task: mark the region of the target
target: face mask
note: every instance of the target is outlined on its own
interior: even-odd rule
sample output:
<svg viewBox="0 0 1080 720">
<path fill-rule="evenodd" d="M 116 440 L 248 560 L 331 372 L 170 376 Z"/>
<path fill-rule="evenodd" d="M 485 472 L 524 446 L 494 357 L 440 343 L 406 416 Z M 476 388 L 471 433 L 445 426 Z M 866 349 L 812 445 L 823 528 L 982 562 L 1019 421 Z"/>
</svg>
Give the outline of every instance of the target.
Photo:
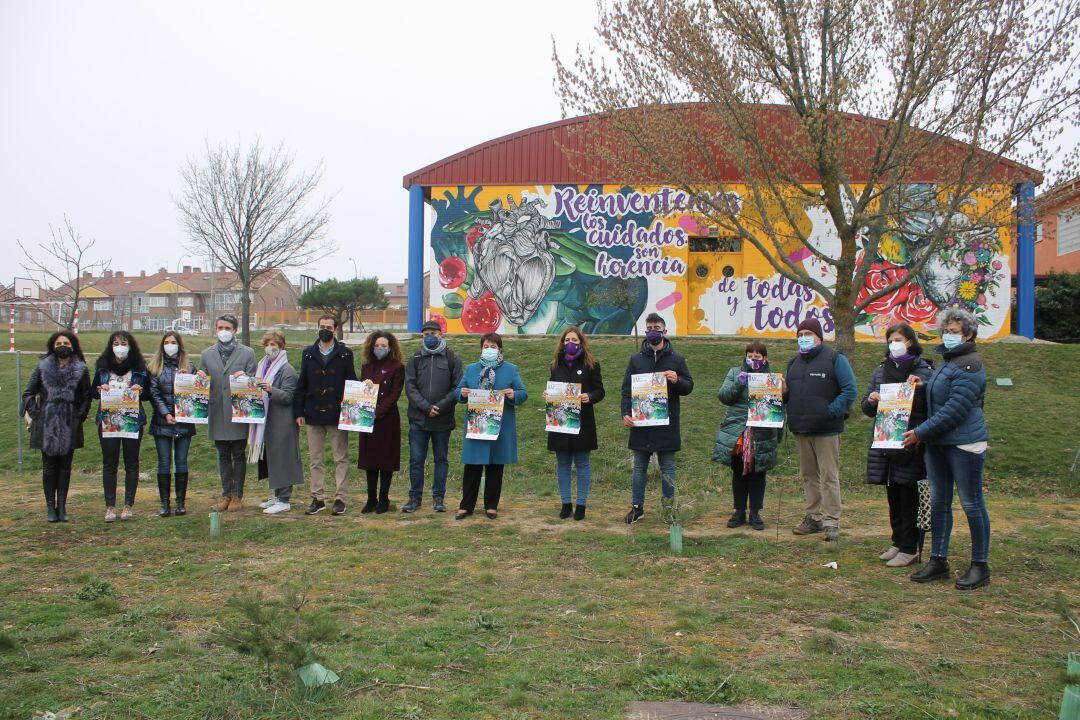
<svg viewBox="0 0 1080 720">
<path fill-rule="evenodd" d="M 227 330 L 221 330 L 217 332 L 217 337 L 220 342 L 224 344 L 229 344 L 233 340 L 234 336 L 234 332 Z"/>
<path fill-rule="evenodd" d="M 901 357 L 907 353 L 908 347 L 903 341 L 894 341 L 889 343 L 888 347 L 891 356 L 895 358 Z"/>
<path fill-rule="evenodd" d="M 497 361 L 499 354 L 499 350 L 496 348 L 492 348 L 484 348 L 481 353 L 481 360 L 487 364 L 491 364 Z"/>
<path fill-rule="evenodd" d="M 754 370 L 760 370 L 764 363 L 764 360 L 753 358 L 747 358 L 747 362 L 750 368 Z"/>
<path fill-rule="evenodd" d="M 121 361 L 125 360 L 128 356 L 129 352 L 129 347 L 125 345 L 117 345 L 112 348 L 113 353 L 117 360 Z"/>
<path fill-rule="evenodd" d="M 178 353 L 178 345 L 173 343 L 167 343 L 163 345 L 163 349 L 165 353 L 168 357 L 175 357 Z"/>
<path fill-rule="evenodd" d="M 318 334 L 320 341 L 327 343 L 334 339 L 335 334 L 334 331 L 324 328 L 320 328 Z"/>
<path fill-rule="evenodd" d="M 376 359 L 381 360 L 385 359 L 389 353 L 389 347 L 374 347 L 373 350 L 373 354 Z"/>
<path fill-rule="evenodd" d="M 647 342 L 651 345 L 655 346 L 660 344 L 663 339 L 663 331 L 653 328 L 655 329 L 648 329 L 645 334 Z"/>
<path fill-rule="evenodd" d="M 811 350 L 815 345 L 815 339 L 810 336 L 801 336 L 797 338 L 797 343 L 800 350 L 804 352 Z"/>
<path fill-rule="evenodd" d="M 941 337 L 943 343 L 946 349 L 950 350 L 955 348 L 963 342 L 963 338 L 961 334 L 955 333 L 943 333 Z"/>
<path fill-rule="evenodd" d="M 566 342 L 564 345 L 564 351 L 568 356 L 575 357 L 579 354 L 580 350 L 580 346 L 576 343 L 570 342 Z"/>
<path fill-rule="evenodd" d="M 61 359 L 67 359 L 73 355 L 73 348 L 69 346 L 57 346 L 54 350 L 54 354 Z"/>
<path fill-rule="evenodd" d="M 424 336 L 423 342 L 425 347 L 429 350 L 433 350 L 439 346 L 440 340 L 435 334 L 430 334 Z"/>
</svg>

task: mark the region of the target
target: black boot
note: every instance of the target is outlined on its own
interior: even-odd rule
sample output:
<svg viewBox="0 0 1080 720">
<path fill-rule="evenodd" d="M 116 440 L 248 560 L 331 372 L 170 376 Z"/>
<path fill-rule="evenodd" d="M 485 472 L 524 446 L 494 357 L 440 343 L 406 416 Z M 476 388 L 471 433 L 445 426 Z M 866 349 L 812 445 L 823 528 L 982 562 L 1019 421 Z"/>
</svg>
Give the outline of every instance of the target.
<svg viewBox="0 0 1080 720">
<path fill-rule="evenodd" d="M 929 560 L 921 569 L 910 576 L 910 579 L 915 582 L 924 583 L 949 577 L 950 573 L 949 561 L 945 558 L 931 556 Z"/>
<path fill-rule="evenodd" d="M 582 504 L 578 504 L 575 509 L 574 514 L 574 520 L 577 521 L 583 520 L 585 518 L 586 510 L 586 505 Z"/>
<path fill-rule="evenodd" d="M 159 517 L 168 517 L 172 514 L 170 506 L 171 474 L 157 474 L 159 497 L 161 505 L 159 513 Z"/>
<path fill-rule="evenodd" d="M 757 531 L 761 531 L 765 529 L 765 524 L 760 515 L 758 510 L 750 510 L 748 522 L 753 529 Z"/>
<path fill-rule="evenodd" d="M 745 511 L 735 510 L 727 522 L 727 528 L 736 528 L 742 526 L 746 521 L 746 516 Z"/>
<path fill-rule="evenodd" d="M 379 494 L 379 498 L 375 510 L 376 514 L 381 514 L 386 513 L 389 509 L 389 491 L 393 474 L 387 473 L 382 476 L 380 481 Z"/>
<path fill-rule="evenodd" d="M 955 585 L 958 590 L 973 590 L 986 585 L 990 584 L 990 571 L 987 562 L 973 562 L 964 575 L 957 579 Z"/>
<path fill-rule="evenodd" d="M 43 475 L 43 489 L 46 501 L 47 515 L 47 522 L 52 523 L 59 522 L 56 499 L 57 495 L 57 479 L 54 474 L 45 472 Z"/>
<path fill-rule="evenodd" d="M 367 500 L 360 512 L 364 514 L 372 513 L 377 508 L 377 488 L 378 482 L 377 478 L 369 477 L 367 482 L 368 486 L 367 491 Z"/>
<path fill-rule="evenodd" d="M 562 503 L 561 508 L 559 515 L 559 519 L 566 519 L 570 517 L 573 511 L 573 507 L 572 503 Z"/>
<path fill-rule="evenodd" d="M 188 472 L 181 473 L 177 472 L 175 476 L 175 503 L 174 516 L 181 516 L 186 515 L 186 495 L 188 483 Z"/>
<path fill-rule="evenodd" d="M 66 502 L 70 484 L 70 472 L 58 478 L 57 483 L 56 500 L 57 516 L 60 522 L 68 523 L 68 517 L 66 511 Z"/>
</svg>

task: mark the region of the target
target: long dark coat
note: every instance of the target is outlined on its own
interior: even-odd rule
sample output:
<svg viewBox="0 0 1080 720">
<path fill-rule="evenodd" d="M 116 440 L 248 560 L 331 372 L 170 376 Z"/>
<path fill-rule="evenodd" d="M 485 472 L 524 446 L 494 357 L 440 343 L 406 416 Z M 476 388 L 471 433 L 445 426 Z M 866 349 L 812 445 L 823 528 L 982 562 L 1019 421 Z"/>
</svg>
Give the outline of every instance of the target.
<svg viewBox="0 0 1080 720">
<path fill-rule="evenodd" d="M 916 375 L 925 382 L 915 392 L 908 428 L 915 428 L 927 417 L 926 382 L 933 371 L 933 364 L 919 355 L 898 364 L 889 357 L 875 368 L 862 404 L 864 414 L 872 418 L 876 416 L 878 404 L 869 402 L 868 398 L 871 393 L 879 391 L 881 384 L 905 382 L 910 375 Z M 926 476 L 924 460 L 924 446 L 920 445 L 899 449 L 868 448 L 867 461 L 867 480 L 869 484 L 886 485 L 891 483 L 908 486 L 913 485 Z"/>
<path fill-rule="evenodd" d="M 590 402 L 581 406 L 581 426 L 578 434 L 559 433 L 551 432 L 547 433 L 548 451 L 570 451 L 575 452 L 596 450 L 598 445 L 594 406 L 605 398 L 605 393 L 599 361 L 589 368 L 581 357 L 573 366 L 567 365 L 565 358 L 560 356 L 557 366 L 551 370 L 549 380 L 554 382 L 577 383 L 582 384 L 582 393 L 589 395 Z"/>
<path fill-rule="evenodd" d="M 358 468 L 365 470 L 396 471 L 400 470 L 401 444 L 401 421 L 397 403 L 404 386 L 404 366 L 397 360 L 386 359 L 362 365 L 360 379 L 371 381 L 379 386 L 373 433 L 359 433 Z"/>
<path fill-rule="evenodd" d="M 23 392 L 20 418 L 24 413 L 30 415 L 32 422 L 30 430 L 30 449 L 42 450 L 43 445 L 44 424 L 40 419 L 41 410 L 49 400 L 50 386 L 42 374 L 42 365 L 47 362 L 56 363 L 55 357 L 48 355 L 40 361 L 31 374 L 29 381 Z M 90 375 L 85 363 L 73 357 L 70 362 L 76 364 L 72 371 L 79 371 L 78 366 L 82 365 L 79 379 L 76 386 L 72 406 L 73 413 L 71 421 L 71 450 L 82 448 L 84 444 L 83 425 L 90 411 L 92 399 Z"/>
</svg>

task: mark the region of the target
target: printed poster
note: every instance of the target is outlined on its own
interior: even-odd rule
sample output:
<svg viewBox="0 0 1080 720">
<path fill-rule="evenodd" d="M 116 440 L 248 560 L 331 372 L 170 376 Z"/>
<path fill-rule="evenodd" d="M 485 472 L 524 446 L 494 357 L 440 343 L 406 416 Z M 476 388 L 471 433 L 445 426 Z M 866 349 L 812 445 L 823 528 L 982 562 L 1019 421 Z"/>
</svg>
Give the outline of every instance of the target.
<svg viewBox="0 0 1080 720">
<path fill-rule="evenodd" d="M 173 415 L 177 423 L 202 424 L 208 424 L 210 393 L 210 376 L 202 377 L 196 374 L 178 373 L 174 376 L 174 411 Z"/>
<path fill-rule="evenodd" d="M 569 383 L 548 381 L 546 388 L 545 411 L 547 432 L 570 434 L 579 434 L 581 425 L 581 397 L 582 387 L 580 383 Z"/>
<path fill-rule="evenodd" d="M 229 377 L 230 387 L 232 422 L 247 424 L 265 424 L 266 412 L 264 393 L 257 385 L 257 377 L 247 375 L 238 377 Z"/>
<path fill-rule="evenodd" d="M 667 381 L 663 373 L 647 373 L 631 375 L 631 416 L 634 427 L 661 426 L 669 424 L 668 387 Z"/>
<path fill-rule="evenodd" d="M 342 430 L 369 433 L 373 432 L 376 408 L 379 390 L 379 385 L 368 384 L 363 381 L 346 381 L 339 419 L 338 429 Z"/>
<path fill-rule="evenodd" d="M 747 378 L 749 401 L 747 421 L 746 426 L 751 427 L 764 427 L 781 428 L 784 424 L 784 412 L 782 396 L 783 375 L 778 373 L 748 373 Z"/>
<path fill-rule="evenodd" d="M 480 440 L 496 440 L 501 430 L 503 414 L 504 398 L 502 391 L 473 389 L 469 392 L 466 414 L 466 438 Z"/>
<path fill-rule="evenodd" d="M 102 392 L 100 406 L 103 416 L 101 421 L 102 437 L 107 438 L 139 438 L 139 391 L 128 389 L 116 389 Z"/>
<path fill-rule="evenodd" d="M 899 449 L 903 447 L 903 433 L 907 431 L 915 392 L 915 385 L 906 382 L 882 384 L 879 388 L 880 397 L 874 424 L 872 448 Z"/>
</svg>

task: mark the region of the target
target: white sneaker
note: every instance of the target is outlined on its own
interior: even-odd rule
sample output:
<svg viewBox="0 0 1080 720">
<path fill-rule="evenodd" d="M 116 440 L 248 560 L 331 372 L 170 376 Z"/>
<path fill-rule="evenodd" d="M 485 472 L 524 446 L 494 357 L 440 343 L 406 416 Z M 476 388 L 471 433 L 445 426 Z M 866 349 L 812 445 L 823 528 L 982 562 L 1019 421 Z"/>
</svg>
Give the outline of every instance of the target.
<svg viewBox="0 0 1080 720">
<path fill-rule="evenodd" d="M 276 502 L 263 510 L 263 514 L 276 514 L 289 511 L 291 510 L 291 504 L 278 501 L 274 501 Z"/>
<path fill-rule="evenodd" d="M 260 503 L 259 507 L 264 510 L 269 508 L 278 503 L 277 497 L 272 497 Z"/>
<path fill-rule="evenodd" d="M 879 559 L 885 561 L 891 560 L 900 552 L 899 548 L 895 546 L 891 546 L 885 551 L 879 555 Z"/>
<path fill-rule="evenodd" d="M 886 562 L 886 566 L 891 567 L 905 567 L 913 563 L 916 559 L 918 555 L 899 552 L 892 558 Z"/>
</svg>

